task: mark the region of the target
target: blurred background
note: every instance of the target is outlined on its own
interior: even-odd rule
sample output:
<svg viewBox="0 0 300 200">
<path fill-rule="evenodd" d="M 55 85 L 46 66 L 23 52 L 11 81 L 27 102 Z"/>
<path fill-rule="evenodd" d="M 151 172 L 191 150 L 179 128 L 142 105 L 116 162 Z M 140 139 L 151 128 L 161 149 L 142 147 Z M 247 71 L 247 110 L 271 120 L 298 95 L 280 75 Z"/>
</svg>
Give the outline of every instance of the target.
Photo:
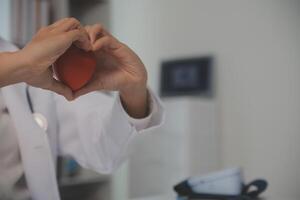
<svg viewBox="0 0 300 200">
<path fill-rule="evenodd" d="M 165 124 L 162 128 L 138 136 L 131 149 L 130 159 L 114 175 L 100 176 L 78 168 L 71 158 L 63 158 L 58 169 L 60 173 L 60 183 L 63 199 L 150 200 L 170 200 L 176 198 L 172 188 L 175 184 L 193 175 L 200 175 L 230 167 L 239 166 L 243 169 L 246 182 L 258 178 L 266 178 L 270 185 L 264 196 L 269 200 L 293 200 L 300 199 L 300 88 L 300 0 L 294 0 L 156 0 L 0 0 L 0 35 L 21 47 L 25 45 L 39 27 L 44 26 L 58 19 L 69 16 L 75 17 L 85 24 L 101 23 L 118 38 L 135 50 L 145 63 L 149 74 L 149 86 L 161 96 L 167 112 Z"/>
</svg>

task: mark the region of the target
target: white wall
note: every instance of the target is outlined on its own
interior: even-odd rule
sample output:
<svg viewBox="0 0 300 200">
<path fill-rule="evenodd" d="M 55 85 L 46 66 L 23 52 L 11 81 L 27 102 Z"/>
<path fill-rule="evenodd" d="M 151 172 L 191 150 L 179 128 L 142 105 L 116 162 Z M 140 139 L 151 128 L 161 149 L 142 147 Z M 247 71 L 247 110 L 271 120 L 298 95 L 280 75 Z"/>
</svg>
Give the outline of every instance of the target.
<svg viewBox="0 0 300 200">
<path fill-rule="evenodd" d="M 260 176 L 266 177 L 270 182 L 269 194 L 282 197 L 282 199 L 294 198 L 299 199 L 300 195 L 299 187 L 300 179 L 300 149 L 299 145 L 300 137 L 300 75 L 300 42 L 299 38 L 300 32 L 300 1 L 240 1 L 234 5 L 236 10 L 232 10 L 232 6 L 225 4 L 221 6 L 222 10 L 217 11 L 222 16 L 226 15 L 226 11 L 231 11 L 229 15 L 218 22 L 225 25 L 222 37 L 222 47 L 218 47 L 219 55 L 219 99 L 221 106 L 220 126 L 222 131 L 223 147 L 223 162 L 225 166 L 239 164 L 244 167 L 248 179 Z"/>
<path fill-rule="evenodd" d="M 10 0 L 1 0 L 0 5 L 0 37 L 4 38 L 4 39 L 8 40 L 12 39 L 10 37 Z"/>
<path fill-rule="evenodd" d="M 218 169 L 220 166 L 218 151 L 216 125 L 216 104 L 214 99 L 188 98 L 163 100 L 167 111 L 166 123 L 164 127 L 149 134 L 139 136 L 134 147 L 129 169 L 130 191 L 130 197 L 137 197 L 161 194 L 166 193 L 171 193 L 174 184 L 193 174 L 206 173 L 212 170 Z M 149 73 L 149 84 L 156 93 L 158 90 L 159 76 L 159 67 L 162 60 L 188 56 L 200 55 L 209 53 L 211 52 L 205 50 L 199 53 L 198 45 L 188 46 L 183 46 L 184 41 L 180 44 L 176 44 L 175 40 L 181 36 L 177 34 L 177 21 L 171 19 L 177 12 L 177 4 L 174 10 L 167 9 L 170 1 L 157 2 L 159 1 L 141 1 L 135 0 L 129 1 L 113 0 L 111 7 L 112 18 L 111 20 L 112 30 L 117 37 L 138 52 L 145 63 Z"/>
<path fill-rule="evenodd" d="M 261 176 L 267 178 L 270 182 L 269 195 L 280 196 L 286 199 L 291 198 L 300 198 L 299 184 L 300 180 L 300 149 L 298 144 L 300 140 L 300 89 L 300 55 L 300 2 L 296 0 L 229 0 L 225 1 L 209 0 L 165 0 L 161 1 L 145 0 L 112 0 L 113 11 L 112 27 L 117 36 L 136 50 L 143 59 L 148 68 L 150 75 L 150 85 L 156 89 L 158 88 L 159 63 L 163 59 L 208 54 L 215 54 L 217 61 L 217 113 L 219 117 L 219 124 L 217 128 L 221 134 L 221 149 L 223 166 L 239 165 L 245 168 L 247 180 Z M 169 115 L 176 121 L 174 115 L 179 113 L 186 117 L 187 108 L 190 104 L 184 102 L 190 100 L 179 100 L 174 106 L 167 102 L 168 111 L 174 109 Z M 188 122 L 174 124 L 171 129 L 184 129 Z M 187 118 L 178 117 L 178 122 Z M 201 109 L 197 112 L 201 114 Z"/>
</svg>

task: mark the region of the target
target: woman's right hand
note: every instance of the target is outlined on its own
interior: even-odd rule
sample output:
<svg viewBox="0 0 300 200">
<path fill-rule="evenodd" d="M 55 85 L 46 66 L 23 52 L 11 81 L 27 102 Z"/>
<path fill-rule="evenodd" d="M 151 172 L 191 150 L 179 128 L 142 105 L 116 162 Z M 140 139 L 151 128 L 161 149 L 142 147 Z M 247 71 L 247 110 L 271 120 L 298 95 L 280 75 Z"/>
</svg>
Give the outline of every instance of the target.
<svg viewBox="0 0 300 200">
<path fill-rule="evenodd" d="M 58 81 L 54 78 L 51 66 L 73 43 L 79 47 L 87 51 L 92 49 L 88 35 L 84 28 L 82 28 L 79 21 L 73 18 L 65 18 L 49 26 L 40 29 L 30 42 L 21 50 L 17 53 L 18 57 L 22 63 L 22 67 L 21 71 L 22 79 L 21 81 L 33 86 L 44 89 L 50 90 L 64 96 L 66 99 L 71 100 L 73 99 L 73 94 L 70 88 Z"/>
</svg>

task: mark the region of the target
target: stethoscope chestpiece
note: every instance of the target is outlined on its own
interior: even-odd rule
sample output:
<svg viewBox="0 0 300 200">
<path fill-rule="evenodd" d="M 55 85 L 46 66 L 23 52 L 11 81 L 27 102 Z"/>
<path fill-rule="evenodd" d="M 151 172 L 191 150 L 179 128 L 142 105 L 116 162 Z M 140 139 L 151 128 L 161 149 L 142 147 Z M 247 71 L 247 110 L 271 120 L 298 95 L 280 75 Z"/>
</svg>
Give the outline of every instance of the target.
<svg viewBox="0 0 300 200">
<path fill-rule="evenodd" d="M 34 113 L 32 114 L 34 119 L 39 126 L 45 131 L 46 131 L 48 127 L 48 124 L 47 120 L 44 115 L 43 115 L 39 113 Z"/>
</svg>

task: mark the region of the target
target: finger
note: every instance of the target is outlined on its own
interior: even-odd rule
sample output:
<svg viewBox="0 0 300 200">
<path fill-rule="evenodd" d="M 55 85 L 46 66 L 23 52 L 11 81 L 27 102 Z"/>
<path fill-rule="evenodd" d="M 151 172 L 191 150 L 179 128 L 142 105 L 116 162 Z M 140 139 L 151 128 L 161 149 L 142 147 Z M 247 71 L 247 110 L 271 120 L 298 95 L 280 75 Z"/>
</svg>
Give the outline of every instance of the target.
<svg viewBox="0 0 300 200">
<path fill-rule="evenodd" d="M 88 31 L 91 27 L 90 25 L 86 25 L 84 28 Z"/>
<path fill-rule="evenodd" d="M 48 27 L 50 28 L 54 28 L 62 24 L 68 20 L 70 19 L 68 18 L 65 18 L 61 19 L 55 22 Z"/>
<path fill-rule="evenodd" d="M 90 34 L 90 32 L 89 34 L 91 26 L 87 25 L 83 28 L 87 31 L 87 32 L 89 36 L 90 41 L 91 41 Z"/>
<path fill-rule="evenodd" d="M 91 40 L 92 45 L 99 37 L 104 36 L 103 32 L 104 30 L 103 26 L 100 24 L 97 24 L 93 25 L 91 28 L 90 26 L 88 33 L 89 31 L 89 35 Z"/>
<path fill-rule="evenodd" d="M 92 49 L 92 47 L 88 33 L 83 27 L 79 27 L 81 28 L 79 29 L 82 35 L 82 37 L 80 37 L 77 41 L 76 40 L 74 44 L 78 47 L 87 51 L 93 50 Z"/>
<path fill-rule="evenodd" d="M 93 51 L 96 51 L 104 48 L 110 50 L 114 50 L 118 49 L 122 46 L 120 42 L 118 42 L 115 38 L 108 36 L 104 36 L 106 37 L 102 37 L 97 40 L 92 46 L 93 46 Z"/>
<path fill-rule="evenodd" d="M 88 34 L 89 38 L 89 39 L 92 45 L 90 33 L 91 26 L 87 25 L 84 27 L 84 28 Z"/>
<path fill-rule="evenodd" d="M 118 41 L 113 35 L 106 30 L 102 24 L 95 24 L 92 26 L 87 26 L 85 27 L 87 31 L 89 34 L 91 41 L 92 44 L 97 40 L 102 37 L 107 36 L 111 37 L 117 41 Z"/>
<path fill-rule="evenodd" d="M 47 71 L 45 73 L 45 79 L 43 80 L 48 80 L 47 83 L 48 81 L 47 87 L 44 88 L 52 91 L 63 96 L 68 100 L 70 101 L 74 99 L 72 90 L 67 86 L 61 82 L 55 79 L 53 76 L 54 75 L 52 70 L 50 66 Z"/>
<path fill-rule="evenodd" d="M 71 30 L 76 29 L 80 27 L 80 23 L 77 19 L 73 18 L 66 18 L 68 19 L 64 20 L 56 25 L 52 27 L 54 28 L 51 30 L 59 33 L 62 32 L 66 32 Z"/>
<path fill-rule="evenodd" d="M 82 88 L 74 93 L 74 99 L 75 99 L 81 96 L 91 92 L 103 89 L 103 87 L 95 81 L 92 81 L 90 82 Z"/>
<path fill-rule="evenodd" d="M 66 43 L 67 42 L 71 45 L 73 43 L 77 41 L 80 41 L 82 43 L 89 41 L 87 37 L 87 34 L 81 30 L 79 29 L 76 29 L 69 31 L 61 35 L 63 41 L 64 39 Z"/>
<path fill-rule="evenodd" d="M 70 101 L 74 99 L 72 90 L 68 87 L 62 83 L 53 78 L 51 83 L 51 87 L 49 88 L 48 89 L 58 94 L 63 96 L 69 101 Z"/>
</svg>

